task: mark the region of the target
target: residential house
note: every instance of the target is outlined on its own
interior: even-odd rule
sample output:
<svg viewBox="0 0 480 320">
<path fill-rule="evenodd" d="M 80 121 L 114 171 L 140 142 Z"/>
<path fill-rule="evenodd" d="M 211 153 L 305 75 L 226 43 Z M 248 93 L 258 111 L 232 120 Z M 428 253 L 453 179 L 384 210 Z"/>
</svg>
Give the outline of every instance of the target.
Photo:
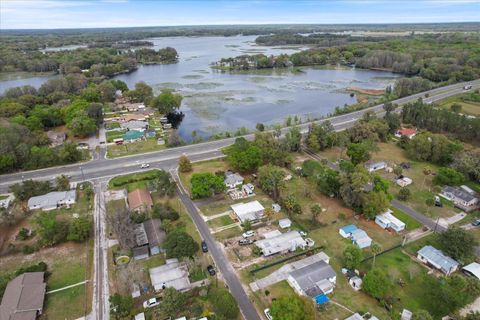
<svg viewBox="0 0 480 320">
<path fill-rule="evenodd" d="M 161 219 L 149 219 L 143 222 L 144 229 L 146 233 L 150 255 L 155 255 L 161 253 L 161 244 L 165 241 L 166 237 L 165 231 L 161 229 Z"/>
<path fill-rule="evenodd" d="M 469 274 L 467 275 L 473 276 L 480 280 L 480 264 L 476 262 L 474 262 L 464 267 L 463 268 L 464 273 Z"/>
<path fill-rule="evenodd" d="M 127 113 L 129 114 L 124 114 L 117 118 L 117 120 L 121 122 L 140 121 L 146 121 L 149 117 L 148 115 L 140 114 L 135 114 Z"/>
<path fill-rule="evenodd" d="M 178 291 L 187 291 L 191 289 L 191 286 L 188 275 L 189 277 L 188 269 L 186 263 L 182 262 L 175 258 L 166 260 L 166 264 L 161 266 L 150 269 L 149 271 L 151 282 L 155 290 L 159 291 L 169 287 L 175 288 Z"/>
<path fill-rule="evenodd" d="M 405 136 L 410 139 L 411 139 L 417 134 L 417 130 L 412 128 L 400 128 L 402 129 L 398 129 L 395 133 L 395 136 L 398 138 L 402 138 L 400 137 Z"/>
<path fill-rule="evenodd" d="M 7 285 L 0 306 L 0 320 L 34 320 L 42 314 L 46 289 L 46 284 L 44 281 L 44 272 L 27 272 L 29 273 L 24 273 L 11 280 Z"/>
<path fill-rule="evenodd" d="M 281 211 L 281 207 L 280 204 L 276 203 L 273 203 L 272 205 L 272 209 L 273 211 L 278 213 L 279 212 Z"/>
<path fill-rule="evenodd" d="M 292 223 L 292 221 L 290 219 L 286 218 L 282 219 L 281 219 L 277 222 L 279 223 L 279 227 L 282 229 L 286 229 L 291 227 Z"/>
<path fill-rule="evenodd" d="M 425 246 L 417 252 L 417 258 L 427 265 L 431 266 L 447 275 L 447 276 L 454 272 L 458 269 L 459 263 L 453 259 L 445 255 L 439 250 L 431 246 Z"/>
<path fill-rule="evenodd" d="M 226 171 L 224 177 L 224 182 L 227 188 L 230 189 L 234 189 L 238 186 L 242 185 L 244 180 L 244 178 L 240 175 L 231 171 Z"/>
<path fill-rule="evenodd" d="M 65 142 L 66 138 L 66 133 L 64 132 L 59 132 L 53 131 L 49 130 L 51 131 L 47 131 L 47 136 L 50 141 L 50 145 L 53 146 L 53 147 L 62 145 Z"/>
<path fill-rule="evenodd" d="M 325 301 L 325 295 L 332 293 L 336 283 L 336 274 L 332 267 L 324 261 L 319 261 L 291 272 L 287 279 L 288 284 L 300 295 L 312 297 L 318 303 Z"/>
<path fill-rule="evenodd" d="M 372 240 L 363 229 L 357 229 L 352 232 L 351 238 L 352 242 L 352 243 L 356 245 L 362 249 L 365 248 L 370 247 Z"/>
<path fill-rule="evenodd" d="M 240 222 L 243 223 L 246 221 L 250 221 L 252 222 L 257 221 L 263 217 L 264 211 L 264 207 L 256 200 L 251 202 L 245 203 L 240 203 L 232 205 L 231 204 L 231 208 L 237 217 Z"/>
<path fill-rule="evenodd" d="M 379 320 L 378 318 L 374 316 L 369 313 L 367 313 L 362 316 L 358 313 L 356 313 L 351 316 L 345 319 L 346 320 Z"/>
<path fill-rule="evenodd" d="M 152 128 L 150 128 L 145 130 L 145 137 L 148 138 L 155 138 L 156 136 L 156 130 Z"/>
<path fill-rule="evenodd" d="M 135 191 L 129 192 L 127 197 L 129 209 L 136 212 L 143 212 L 149 209 L 153 206 L 153 201 L 149 192 L 147 189 L 136 189 Z"/>
<path fill-rule="evenodd" d="M 144 139 L 144 133 L 140 131 L 129 131 L 125 133 L 122 138 L 124 142 L 134 142 L 139 141 Z"/>
<path fill-rule="evenodd" d="M 402 175 L 395 180 L 396 184 L 400 186 L 401 187 L 405 187 L 409 185 L 413 182 L 411 178 L 406 177 Z"/>
<path fill-rule="evenodd" d="M 339 229 L 339 234 L 344 238 L 350 238 L 352 234 L 352 232 L 358 229 L 358 228 L 356 225 L 352 224 L 343 227 Z"/>
<path fill-rule="evenodd" d="M 265 239 L 260 240 L 255 242 L 256 246 L 261 249 L 263 255 L 266 256 L 275 255 L 273 254 L 282 253 L 293 252 L 299 248 L 304 249 L 307 247 L 307 243 L 302 237 L 298 231 L 291 231 L 284 233 L 282 233 L 277 230 L 276 231 L 265 234 Z"/>
<path fill-rule="evenodd" d="M 404 223 L 400 220 L 394 216 L 393 217 L 392 212 L 389 208 L 385 213 L 380 214 L 376 216 L 375 221 L 377 225 L 378 225 L 384 229 L 392 229 L 397 232 L 402 232 L 405 228 L 405 223 Z"/>
<path fill-rule="evenodd" d="M 121 123 L 121 127 L 125 130 L 132 131 L 139 131 L 144 132 L 148 127 L 148 123 L 145 121 L 141 121 L 133 120 L 127 122 Z"/>
<path fill-rule="evenodd" d="M 53 210 L 64 206 L 68 207 L 76 202 L 76 190 L 70 190 L 68 191 L 57 191 L 48 193 L 44 195 L 38 196 L 33 197 L 29 199 L 27 204 L 29 209 L 32 210 L 40 209 L 46 211 Z"/>
<path fill-rule="evenodd" d="M 387 165 L 385 161 L 368 161 L 365 163 L 365 167 L 370 173 L 376 171 L 384 169 L 388 166 Z"/>
<path fill-rule="evenodd" d="M 140 247 L 136 247 L 132 249 L 133 257 L 134 260 L 137 261 L 141 260 L 146 259 L 149 257 L 149 250 L 148 246 L 142 246 Z"/>
<path fill-rule="evenodd" d="M 254 195 L 254 188 L 255 188 L 253 184 L 249 183 L 248 183 L 242 186 L 242 188 L 243 192 L 248 196 Z"/>
<path fill-rule="evenodd" d="M 476 193 L 472 192 L 468 192 L 465 188 L 452 187 L 447 185 L 442 188 L 441 194 L 439 195 L 453 202 L 455 206 L 467 212 L 473 211 L 479 207 L 480 202 L 479 198 Z"/>
</svg>

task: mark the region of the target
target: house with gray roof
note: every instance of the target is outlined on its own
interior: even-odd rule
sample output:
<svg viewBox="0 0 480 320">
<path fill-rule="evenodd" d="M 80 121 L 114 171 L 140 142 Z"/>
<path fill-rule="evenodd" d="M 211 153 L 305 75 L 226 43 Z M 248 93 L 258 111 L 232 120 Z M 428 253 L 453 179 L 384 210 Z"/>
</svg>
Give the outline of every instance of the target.
<svg viewBox="0 0 480 320">
<path fill-rule="evenodd" d="M 132 120 L 132 121 L 121 123 L 121 128 L 125 130 L 132 131 L 139 131 L 144 132 L 148 127 L 148 122 L 144 121 Z"/>
<path fill-rule="evenodd" d="M 454 272 L 458 269 L 459 263 L 450 257 L 443 254 L 443 252 L 431 246 L 425 246 L 417 252 L 417 258 L 424 263 L 442 272 L 447 276 Z"/>
<path fill-rule="evenodd" d="M 224 177 L 224 182 L 227 188 L 230 189 L 234 189 L 238 186 L 240 186 L 243 184 L 244 178 L 240 175 L 231 171 L 226 171 Z"/>
<path fill-rule="evenodd" d="M 141 223 L 136 225 L 134 230 L 136 243 L 137 247 L 133 249 L 134 255 L 135 260 L 147 259 L 150 255 L 154 255 L 159 254 L 161 250 L 160 246 L 166 238 L 166 234 L 164 230 L 160 229 L 161 223 L 160 219 L 149 219 Z"/>
<path fill-rule="evenodd" d="M 70 190 L 68 191 L 57 191 L 48 193 L 44 195 L 38 196 L 33 197 L 28 200 L 28 208 L 31 210 L 42 209 L 40 210 L 46 211 L 53 210 L 64 206 L 68 207 L 76 202 L 76 190 Z"/>
<path fill-rule="evenodd" d="M 261 249 L 263 255 L 268 256 L 279 253 L 283 253 L 292 252 L 299 248 L 304 249 L 307 247 L 307 243 L 302 237 L 298 231 L 292 231 L 284 233 L 280 233 L 277 229 L 277 232 L 272 232 L 268 234 L 264 234 L 266 238 L 255 242 L 256 246 Z"/>
<path fill-rule="evenodd" d="M 370 173 L 376 171 L 383 169 L 384 169 L 388 166 L 387 165 L 385 161 L 368 161 L 365 163 L 365 167 Z"/>
<path fill-rule="evenodd" d="M 168 287 L 174 288 L 178 291 L 187 291 L 191 289 L 191 285 L 188 277 L 189 275 L 188 269 L 186 263 L 182 262 L 175 258 L 167 260 L 165 265 L 149 269 L 149 271 L 151 282 L 156 291 L 160 291 Z"/>
<path fill-rule="evenodd" d="M 330 265 L 324 261 L 321 260 L 291 272 L 287 280 L 291 287 L 300 295 L 308 296 L 314 299 L 320 295 L 325 295 L 333 292 L 334 287 L 336 283 L 336 273 Z"/>
<path fill-rule="evenodd" d="M 352 243 L 356 245 L 361 248 L 361 249 L 366 248 L 371 246 L 372 240 L 364 230 L 360 229 L 357 229 L 352 232 L 351 237 Z"/>
<path fill-rule="evenodd" d="M 473 190 L 469 189 L 462 188 L 463 186 L 459 188 L 446 185 L 442 189 L 440 196 L 441 196 L 453 202 L 455 206 L 467 212 L 472 211 L 476 209 L 480 206 L 480 201 L 479 197 Z M 466 190 L 471 190 L 470 192 Z"/>
<path fill-rule="evenodd" d="M 46 290 L 46 284 L 44 281 L 44 272 L 30 272 L 19 275 L 7 284 L 0 306 L 0 320 L 35 320 L 38 316 L 42 314 L 45 294 Z"/>
</svg>

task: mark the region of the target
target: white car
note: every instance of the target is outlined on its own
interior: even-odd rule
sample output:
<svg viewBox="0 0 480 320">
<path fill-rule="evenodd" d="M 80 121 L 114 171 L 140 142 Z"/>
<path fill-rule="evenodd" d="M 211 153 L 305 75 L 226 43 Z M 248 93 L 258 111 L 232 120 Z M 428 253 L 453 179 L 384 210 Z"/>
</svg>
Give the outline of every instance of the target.
<svg viewBox="0 0 480 320">
<path fill-rule="evenodd" d="M 156 298 L 152 298 L 144 302 L 143 305 L 144 309 L 151 308 L 159 305 L 160 303 L 160 299 Z"/>
<path fill-rule="evenodd" d="M 268 308 L 264 310 L 264 313 L 267 319 L 269 320 L 273 320 L 273 319 L 270 313 L 270 309 Z"/>
<path fill-rule="evenodd" d="M 247 232 L 243 233 L 243 237 L 246 238 L 247 238 L 251 237 L 255 235 L 255 232 L 251 230 L 248 230 L 250 231 L 245 231 Z"/>
<path fill-rule="evenodd" d="M 147 168 L 149 168 L 149 164 L 148 163 L 145 163 L 141 164 L 140 168 L 142 169 Z"/>
<path fill-rule="evenodd" d="M 307 233 L 304 231 L 300 230 L 299 233 L 301 236 L 307 236 Z"/>
</svg>

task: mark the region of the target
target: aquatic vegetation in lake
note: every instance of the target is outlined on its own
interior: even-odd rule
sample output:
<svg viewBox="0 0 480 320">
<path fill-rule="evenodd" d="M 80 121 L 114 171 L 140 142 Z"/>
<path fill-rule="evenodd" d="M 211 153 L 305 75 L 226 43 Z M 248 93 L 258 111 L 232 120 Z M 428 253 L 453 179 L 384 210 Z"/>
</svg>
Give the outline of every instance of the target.
<svg viewBox="0 0 480 320">
<path fill-rule="evenodd" d="M 157 93 L 162 89 L 167 89 L 178 90 L 182 88 L 183 88 L 183 84 L 176 82 L 164 82 L 160 83 L 151 85 L 155 93 Z"/>
<path fill-rule="evenodd" d="M 181 77 L 184 79 L 201 79 L 205 77 L 201 75 L 190 74 L 192 75 L 187 75 Z"/>
<path fill-rule="evenodd" d="M 224 85 L 222 83 L 210 82 L 197 82 L 199 83 L 195 83 L 185 84 L 184 87 L 195 90 L 202 90 L 213 89 Z"/>
<path fill-rule="evenodd" d="M 306 81 L 295 81 L 291 82 L 287 83 L 289 84 L 284 84 L 280 86 L 281 88 L 293 90 L 293 89 L 314 90 L 328 90 L 337 88 L 337 86 L 336 86 L 330 82 L 326 82 Z"/>
</svg>

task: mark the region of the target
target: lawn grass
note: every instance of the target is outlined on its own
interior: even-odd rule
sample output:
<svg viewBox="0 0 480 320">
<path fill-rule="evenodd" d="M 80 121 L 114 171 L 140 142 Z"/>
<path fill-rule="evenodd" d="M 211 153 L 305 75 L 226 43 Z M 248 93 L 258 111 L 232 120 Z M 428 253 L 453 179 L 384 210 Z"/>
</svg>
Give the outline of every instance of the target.
<svg viewBox="0 0 480 320">
<path fill-rule="evenodd" d="M 222 216 L 218 218 L 213 219 L 208 221 L 207 224 L 210 228 L 216 228 L 229 225 L 234 223 L 234 222 L 227 214 L 226 216 Z"/>
<path fill-rule="evenodd" d="M 122 138 L 124 136 L 125 132 L 123 131 L 114 130 L 112 131 L 106 131 L 106 142 L 108 143 L 113 142 L 114 139 Z"/>
<path fill-rule="evenodd" d="M 137 154 L 149 152 L 158 151 L 166 148 L 166 145 L 157 145 L 157 139 L 152 139 L 150 138 L 145 140 L 132 143 L 125 143 L 121 145 L 111 144 L 107 145 L 107 156 L 110 158 L 115 158 L 124 156 Z"/>
<path fill-rule="evenodd" d="M 45 305 L 43 318 L 51 320 L 72 320 L 77 319 L 89 313 L 88 306 L 86 309 L 85 292 L 85 285 L 75 287 L 59 292 L 45 295 Z"/>
<path fill-rule="evenodd" d="M 422 224 L 416 220 L 405 213 L 395 208 L 391 207 L 390 210 L 392 210 L 395 217 L 399 219 L 403 222 L 405 223 L 405 229 L 408 230 L 413 230 L 422 227 Z"/>
<path fill-rule="evenodd" d="M 228 169 L 228 165 L 224 159 L 214 159 L 212 160 L 197 162 L 192 164 L 192 171 L 184 173 L 180 172 L 179 175 L 182 183 L 187 192 L 191 195 L 191 190 L 190 179 L 194 173 L 202 173 L 207 172 L 214 173 L 218 171 L 224 171 Z"/>
<path fill-rule="evenodd" d="M 154 170 L 150 170 L 142 172 L 119 176 L 112 178 L 109 182 L 109 189 L 121 189 L 127 186 L 130 191 L 139 188 L 144 188 L 146 185 L 146 181 L 153 180 L 159 177 L 160 171 L 155 169 Z"/>
<path fill-rule="evenodd" d="M 242 231 L 243 230 L 239 227 L 237 226 L 222 231 L 217 233 L 213 234 L 216 240 L 220 241 L 235 237 L 241 235 Z"/>
<path fill-rule="evenodd" d="M 439 106 L 442 108 L 450 110 L 451 105 L 455 103 L 460 104 L 462 107 L 460 113 L 476 116 L 480 116 L 480 103 L 478 102 L 463 100 L 462 97 L 466 95 L 464 94 L 460 94 L 445 99 L 439 102 Z"/>
</svg>

